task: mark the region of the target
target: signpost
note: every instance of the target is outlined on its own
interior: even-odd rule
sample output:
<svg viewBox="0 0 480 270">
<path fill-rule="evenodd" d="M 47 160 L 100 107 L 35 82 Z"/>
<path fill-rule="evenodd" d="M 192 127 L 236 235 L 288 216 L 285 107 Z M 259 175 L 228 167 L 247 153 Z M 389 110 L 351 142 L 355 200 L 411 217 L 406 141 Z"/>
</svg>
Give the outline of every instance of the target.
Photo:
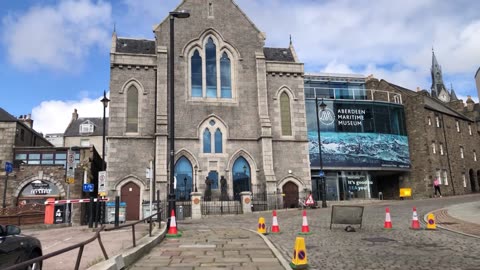
<svg viewBox="0 0 480 270">
<path fill-rule="evenodd" d="M 83 184 L 83 192 L 93 192 L 94 190 L 94 184 L 86 183 L 88 184 Z"/>
<path fill-rule="evenodd" d="M 98 191 L 99 195 L 103 197 L 106 196 L 107 190 L 106 184 L 107 178 L 107 172 L 105 171 L 99 171 L 98 176 Z"/>
<path fill-rule="evenodd" d="M 13 172 L 13 164 L 9 162 L 5 162 L 5 169 L 6 175 L 4 183 L 3 203 L 2 205 L 4 210 L 6 207 L 6 198 L 7 190 L 8 178 L 9 174 Z"/>
<path fill-rule="evenodd" d="M 74 184 L 75 172 L 75 165 L 76 167 L 75 160 L 75 152 L 71 149 L 70 148 L 67 152 L 67 171 L 66 175 L 67 191 L 67 200 L 70 199 L 70 184 Z M 66 212 L 65 216 L 68 217 L 64 219 L 68 224 L 70 221 L 68 218 L 70 216 L 69 209 L 69 204 L 67 204 Z"/>
</svg>

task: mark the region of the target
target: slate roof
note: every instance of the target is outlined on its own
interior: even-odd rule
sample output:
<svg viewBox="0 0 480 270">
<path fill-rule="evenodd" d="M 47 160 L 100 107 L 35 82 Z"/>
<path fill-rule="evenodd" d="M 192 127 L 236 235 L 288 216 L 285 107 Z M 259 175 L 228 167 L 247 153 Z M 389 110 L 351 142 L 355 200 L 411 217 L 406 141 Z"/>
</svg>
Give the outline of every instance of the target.
<svg viewBox="0 0 480 270">
<path fill-rule="evenodd" d="M 116 44 L 116 52 L 122 53 L 141 54 L 149 54 L 154 55 L 155 53 L 155 41 L 151 40 L 141 39 L 118 38 Z"/>
<path fill-rule="evenodd" d="M 73 137 L 94 136 L 102 136 L 103 134 L 103 119 L 101 118 L 78 118 L 78 119 L 70 123 L 66 130 L 65 129 L 64 137 Z M 89 121 L 93 123 L 95 127 L 94 128 L 94 132 L 92 133 L 80 133 L 80 125 L 87 121 Z M 110 118 L 106 118 L 106 133 L 104 134 L 108 135 L 108 125 L 109 121 L 107 120 Z"/>
<path fill-rule="evenodd" d="M 17 120 L 17 119 L 2 108 L 0 106 L 0 121 L 3 122 L 16 122 Z"/>
<path fill-rule="evenodd" d="M 294 56 L 289 48 L 271 48 L 265 47 L 263 50 L 267 61 L 272 61 L 291 62 L 295 62 Z"/>
</svg>

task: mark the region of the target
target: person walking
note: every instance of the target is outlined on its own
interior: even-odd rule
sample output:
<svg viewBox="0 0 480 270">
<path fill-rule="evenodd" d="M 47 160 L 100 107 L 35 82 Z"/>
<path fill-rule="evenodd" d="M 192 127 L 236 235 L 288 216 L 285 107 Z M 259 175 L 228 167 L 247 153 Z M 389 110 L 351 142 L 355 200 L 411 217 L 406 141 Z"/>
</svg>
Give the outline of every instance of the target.
<svg viewBox="0 0 480 270">
<path fill-rule="evenodd" d="M 440 184 L 438 178 L 435 178 L 434 182 L 433 182 L 435 194 L 435 198 L 437 195 L 437 190 L 438 192 L 440 197 L 442 197 L 440 189 Z"/>
</svg>

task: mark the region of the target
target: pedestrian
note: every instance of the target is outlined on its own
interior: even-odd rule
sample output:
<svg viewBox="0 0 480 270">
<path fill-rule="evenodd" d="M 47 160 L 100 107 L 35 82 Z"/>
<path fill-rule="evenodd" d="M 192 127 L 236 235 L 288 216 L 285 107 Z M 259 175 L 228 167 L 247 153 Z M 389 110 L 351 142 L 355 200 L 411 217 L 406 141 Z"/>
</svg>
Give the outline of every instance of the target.
<svg viewBox="0 0 480 270">
<path fill-rule="evenodd" d="M 438 178 L 435 178 L 434 182 L 433 182 L 435 194 L 435 198 L 437 195 L 437 190 L 440 196 L 441 197 L 442 197 L 440 189 L 440 184 Z"/>
</svg>

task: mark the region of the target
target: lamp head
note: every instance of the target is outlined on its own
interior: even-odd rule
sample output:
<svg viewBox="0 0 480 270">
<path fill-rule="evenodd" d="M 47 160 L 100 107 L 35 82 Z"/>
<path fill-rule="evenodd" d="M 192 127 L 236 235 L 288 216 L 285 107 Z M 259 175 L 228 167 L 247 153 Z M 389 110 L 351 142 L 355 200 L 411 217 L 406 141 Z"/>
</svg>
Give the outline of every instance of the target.
<svg viewBox="0 0 480 270">
<path fill-rule="evenodd" d="M 324 111 L 327 106 L 324 102 L 323 99 L 323 97 L 320 105 L 319 105 L 322 111 Z"/>
<path fill-rule="evenodd" d="M 186 10 L 179 10 L 181 11 L 176 11 L 170 12 L 170 14 L 172 17 L 179 18 L 186 18 L 190 17 L 190 13 Z"/>
<path fill-rule="evenodd" d="M 107 106 L 108 108 L 108 104 L 110 101 L 106 96 L 106 91 L 104 91 L 104 96 L 101 100 L 101 101 L 106 109 Z"/>
</svg>

